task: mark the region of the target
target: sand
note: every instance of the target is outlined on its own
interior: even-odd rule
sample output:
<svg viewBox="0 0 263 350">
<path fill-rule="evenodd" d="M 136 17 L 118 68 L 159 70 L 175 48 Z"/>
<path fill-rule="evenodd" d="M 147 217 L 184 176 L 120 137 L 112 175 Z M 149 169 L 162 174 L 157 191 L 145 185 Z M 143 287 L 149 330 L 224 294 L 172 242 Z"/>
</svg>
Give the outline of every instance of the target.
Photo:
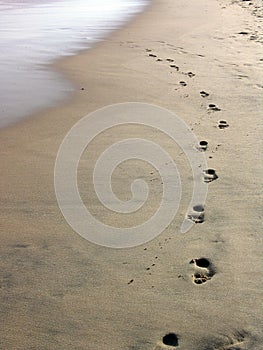
<svg viewBox="0 0 263 350">
<path fill-rule="evenodd" d="M 231 4 L 227 1 L 156 0 L 142 15 L 92 49 L 55 65 L 76 83 L 76 93 L 65 104 L 28 118 L 20 123 L 1 130 L 1 290 L 1 349 L 65 349 L 156 350 L 177 348 L 190 350 L 227 349 L 262 349 L 262 316 L 260 302 L 262 295 L 262 210 L 261 163 L 262 109 L 262 35 L 260 11 L 246 2 Z M 127 129 L 113 129 L 90 146 L 90 154 L 80 164 L 80 180 L 84 198 L 94 215 L 119 226 L 133 225 L 152 215 L 161 197 L 161 180 L 157 172 L 136 161 L 124 165 L 114 173 L 113 186 L 121 199 L 129 199 L 128 183 L 137 176 L 149 182 L 151 192 L 150 203 L 140 216 L 123 218 L 100 207 L 92 189 L 92 167 L 98 155 L 110 142 L 122 137 L 140 136 L 161 143 L 175 158 L 184 187 L 181 205 L 175 218 L 160 236 L 149 242 L 131 249 L 112 249 L 94 244 L 82 238 L 67 223 L 59 210 L 54 191 L 54 166 L 59 146 L 69 129 L 85 115 L 109 104 L 130 101 L 145 102 L 169 109 L 185 121 L 200 140 L 209 142 L 205 154 L 209 168 L 215 169 L 218 178 L 208 184 L 209 190 L 205 206 L 205 221 L 194 225 L 185 235 L 180 232 L 180 226 L 186 214 L 192 187 L 191 170 L 182 151 L 161 133 L 134 126 Z M 219 120 L 227 121 L 228 128 L 218 128 Z M 208 104 L 215 104 L 219 110 L 208 109 Z M 201 97 L 200 91 L 208 92 L 208 96 Z"/>
</svg>

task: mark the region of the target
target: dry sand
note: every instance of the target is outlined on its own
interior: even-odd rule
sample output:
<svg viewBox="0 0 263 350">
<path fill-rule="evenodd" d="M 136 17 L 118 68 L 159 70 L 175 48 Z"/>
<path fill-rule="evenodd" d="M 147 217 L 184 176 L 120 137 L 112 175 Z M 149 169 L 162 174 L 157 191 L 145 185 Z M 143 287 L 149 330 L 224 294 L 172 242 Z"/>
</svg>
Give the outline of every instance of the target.
<svg viewBox="0 0 263 350">
<path fill-rule="evenodd" d="M 0 348 L 5 350 L 24 349 L 154 350 L 177 348 L 175 338 L 173 346 L 164 345 L 162 339 L 168 333 L 176 333 L 180 349 L 262 349 L 262 318 L 260 302 L 262 295 L 261 183 L 262 167 L 261 157 L 262 109 L 262 33 L 260 11 L 246 2 L 231 4 L 227 1 L 156 0 L 152 6 L 135 20 L 94 49 L 59 63 L 59 67 L 76 82 L 77 94 L 63 106 L 51 109 L 1 131 L 1 299 L 1 329 Z M 84 115 L 106 105 L 125 101 L 137 101 L 151 103 L 170 109 L 187 122 L 199 139 L 208 141 L 206 156 L 210 168 L 216 169 L 218 179 L 210 183 L 205 210 L 205 222 L 196 225 L 184 235 L 179 230 L 191 192 L 191 174 L 183 154 L 160 134 L 130 128 L 129 135 L 142 135 L 159 142 L 175 156 L 185 186 L 182 204 L 174 220 L 161 235 L 151 242 L 132 249 L 115 250 L 95 245 L 83 239 L 68 226 L 59 209 L 55 198 L 53 180 L 54 165 L 58 148 L 67 131 Z M 126 171 L 115 173 L 116 188 L 120 197 L 126 198 L 127 184 L 123 179 L 130 180 L 139 174 L 152 184 L 153 198 L 145 213 L 149 215 L 160 197 L 160 179 L 145 166 L 128 163 Z M 110 135 L 93 144 L 87 170 L 101 149 L 117 136 L 113 129 Z M 84 195 L 96 216 L 106 215 L 97 203 L 91 190 L 84 190 Z M 212 268 L 198 270 L 197 263 L 189 262 L 202 257 L 208 259 Z M 201 284 L 194 283 L 193 276 L 196 272 L 208 276 L 208 280 Z M 224 129 L 218 129 L 218 121 L 224 119 L 230 126 Z M 221 111 L 208 111 L 207 106 L 212 103 L 219 107 Z M 119 220 L 123 226 L 126 221 L 111 214 L 108 221 Z M 171 68 L 167 58 L 172 58 L 179 69 Z M 203 90 L 210 94 L 206 98 L 199 95 Z M 88 163 L 84 158 L 80 174 Z M 180 80 L 186 82 L 187 86 L 180 86 Z M 193 77 L 183 74 L 192 71 Z M 92 182 L 88 174 L 87 183 Z M 129 224 L 135 224 L 129 217 Z"/>
</svg>

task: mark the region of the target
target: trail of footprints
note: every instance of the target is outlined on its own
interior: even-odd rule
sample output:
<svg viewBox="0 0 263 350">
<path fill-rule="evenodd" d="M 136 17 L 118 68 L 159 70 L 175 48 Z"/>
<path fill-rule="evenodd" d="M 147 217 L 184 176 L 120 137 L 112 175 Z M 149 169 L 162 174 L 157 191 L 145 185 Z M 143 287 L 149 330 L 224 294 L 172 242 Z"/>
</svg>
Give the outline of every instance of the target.
<svg viewBox="0 0 263 350">
<path fill-rule="evenodd" d="M 146 49 L 144 50 L 148 53 L 148 57 L 155 58 L 157 62 L 166 62 L 169 64 L 169 68 L 171 68 L 178 72 L 182 75 L 184 75 L 190 78 L 191 78 L 195 77 L 195 73 L 191 72 L 192 71 L 186 72 L 181 71 L 179 66 L 177 66 L 174 62 L 176 61 L 172 58 L 168 58 L 164 59 L 158 57 L 157 54 L 153 53 L 151 49 Z M 207 111 L 208 113 L 219 112 L 221 111 L 221 108 L 217 106 L 217 105 L 213 103 L 209 103 L 207 106 Z M 230 126 L 229 125 L 226 120 L 219 120 L 218 123 L 217 127 L 220 129 L 224 129 Z M 202 98 L 206 98 L 211 94 L 203 90 L 201 92 L 200 90 L 200 95 Z M 182 80 L 179 80 L 178 85 L 182 87 L 186 87 L 188 85 L 186 81 Z M 204 56 L 200 55 L 198 55 L 202 57 Z M 215 177 L 213 180 L 216 179 Z"/>
<path fill-rule="evenodd" d="M 216 272 L 215 268 L 210 260 L 204 257 L 203 257 L 193 259 L 188 263 L 191 264 L 193 269 L 192 278 L 193 283 L 198 286 L 205 284 L 212 279 Z M 163 336 L 163 337 L 157 344 L 154 350 L 172 349 L 178 347 L 180 338 L 176 333 L 170 332 Z M 187 218 L 197 224 L 202 224 L 205 220 L 205 210 L 204 205 L 200 204 L 193 206 L 192 210 L 188 213 Z M 157 62 L 161 62 L 165 61 L 169 64 L 169 68 L 171 68 L 183 75 L 193 78 L 196 75 L 192 72 L 181 72 L 179 67 L 174 63 L 174 59 L 170 58 L 163 59 L 158 57 L 151 49 L 145 49 L 149 57 L 154 58 Z M 228 343 L 224 344 L 219 348 L 217 347 L 213 347 L 214 350 L 221 349 L 236 349 L 235 345 L 239 345 L 244 342 L 245 338 L 244 336 L 240 336 Z M 203 169 L 203 180 L 206 184 L 218 179 L 215 169 Z M 199 152 L 206 152 L 209 146 L 207 140 L 202 140 L 196 147 Z M 207 105 L 207 113 L 219 112 L 222 110 L 215 104 L 211 103 Z M 229 127 L 227 120 L 219 120 L 217 125 L 218 129 L 225 129 Z M 203 90 L 200 93 L 200 97 L 207 98 L 210 94 Z M 182 87 L 186 87 L 187 83 L 183 80 L 181 80 L 177 83 Z M 146 270 L 148 271 L 155 266 L 154 261 Z M 135 279 L 131 279 L 128 283 L 128 285 L 133 283 Z M 162 246 L 163 245 L 159 245 L 161 250 Z M 157 255 L 154 259 L 158 259 Z M 147 248 L 143 249 L 147 251 Z"/>
<path fill-rule="evenodd" d="M 165 61 L 169 63 L 169 67 L 173 69 L 178 72 L 179 72 L 179 70 L 181 74 L 189 77 L 190 78 L 194 77 L 195 75 L 194 73 L 190 71 L 188 72 L 184 72 L 180 71 L 180 68 L 180 67 L 175 64 L 174 63 L 174 59 L 170 58 L 166 58 L 165 60 L 160 58 L 155 54 L 151 52 L 153 50 L 149 49 L 146 49 L 146 52 L 148 52 L 148 56 L 152 58 L 155 58 L 157 62 L 161 62 Z M 184 87 L 188 85 L 187 84 L 186 82 L 182 80 L 183 81 L 179 81 L 179 85 Z"/>
</svg>

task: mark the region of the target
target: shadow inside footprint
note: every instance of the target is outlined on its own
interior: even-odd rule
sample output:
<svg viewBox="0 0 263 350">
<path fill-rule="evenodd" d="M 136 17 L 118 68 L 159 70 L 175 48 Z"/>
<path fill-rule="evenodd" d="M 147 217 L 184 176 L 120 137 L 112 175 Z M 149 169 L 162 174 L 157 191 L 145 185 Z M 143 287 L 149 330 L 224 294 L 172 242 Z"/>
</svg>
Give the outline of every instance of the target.
<svg viewBox="0 0 263 350">
<path fill-rule="evenodd" d="M 208 268 L 210 265 L 210 263 L 208 259 L 204 258 L 198 258 L 200 259 L 195 259 L 195 264 L 199 267 L 204 268 Z"/>
<path fill-rule="evenodd" d="M 176 347 L 179 345 L 178 336 L 174 333 L 169 333 L 165 335 L 162 340 L 163 342 L 163 344 L 171 346 Z"/>
</svg>

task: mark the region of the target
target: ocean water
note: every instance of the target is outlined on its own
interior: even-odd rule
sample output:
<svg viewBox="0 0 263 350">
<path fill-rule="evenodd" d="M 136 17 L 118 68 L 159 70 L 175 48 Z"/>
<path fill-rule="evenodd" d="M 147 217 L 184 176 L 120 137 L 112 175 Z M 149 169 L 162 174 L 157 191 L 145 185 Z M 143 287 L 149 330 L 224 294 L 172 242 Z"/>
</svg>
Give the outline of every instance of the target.
<svg viewBox="0 0 263 350">
<path fill-rule="evenodd" d="M 116 29 L 133 16 L 140 12 L 148 4 L 148 0 L 21 0 L 0 0 L 0 75 L 1 79 L 0 88 L 0 128 L 13 123 L 24 117 L 47 107 L 52 107 L 67 97 L 74 89 L 71 83 L 59 73 L 51 69 L 48 64 L 63 56 L 73 55 L 82 50 L 90 48 L 96 42 L 106 37 L 112 30 Z"/>
</svg>

